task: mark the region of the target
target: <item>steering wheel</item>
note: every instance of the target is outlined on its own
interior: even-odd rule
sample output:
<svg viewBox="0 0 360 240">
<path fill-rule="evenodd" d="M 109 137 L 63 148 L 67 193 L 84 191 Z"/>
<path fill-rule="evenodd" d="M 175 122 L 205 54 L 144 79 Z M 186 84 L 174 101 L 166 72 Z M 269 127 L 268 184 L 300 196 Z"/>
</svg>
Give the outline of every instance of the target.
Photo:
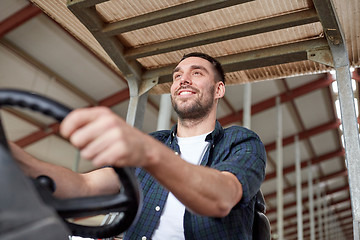
<svg viewBox="0 0 360 240">
<path fill-rule="evenodd" d="M 36 189 L 45 204 L 56 210 L 57 214 L 63 219 L 73 235 L 82 237 L 101 238 L 106 238 L 118 235 L 126 230 L 134 221 L 138 214 L 142 201 L 138 183 L 132 168 L 124 167 L 126 168 L 113 168 L 118 176 L 122 186 L 118 194 L 80 198 L 66 199 L 59 199 L 53 196 L 50 190 L 38 183 L 36 184 Z M 62 121 L 71 110 L 71 109 L 61 104 L 43 96 L 24 91 L 9 89 L 0 89 L 0 106 L 10 105 L 11 106 L 17 106 L 31 109 L 52 117 L 58 121 Z M 110 224 L 101 226 L 89 226 L 79 225 L 68 221 L 67 218 L 89 217 L 101 214 L 113 213 L 114 212 L 119 213 Z M 0 132 L 0 143 L 8 149 L 7 142 L 4 134 Z M 0 121 L 0 131 L 2 126 Z"/>
</svg>

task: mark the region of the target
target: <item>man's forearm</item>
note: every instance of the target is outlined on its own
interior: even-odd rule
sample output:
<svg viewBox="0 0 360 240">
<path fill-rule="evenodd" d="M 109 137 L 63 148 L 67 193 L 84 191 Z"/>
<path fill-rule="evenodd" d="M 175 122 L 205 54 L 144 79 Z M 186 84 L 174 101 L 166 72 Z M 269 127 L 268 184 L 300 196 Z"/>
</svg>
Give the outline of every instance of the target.
<svg viewBox="0 0 360 240">
<path fill-rule="evenodd" d="M 116 192 L 118 190 L 119 186 L 115 173 L 112 169 L 106 169 L 96 172 L 96 171 L 84 174 L 76 173 L 69 169 L 36 159 L 16 145 L 10 142 L 10 146 L 14 157 L 20 167 L 26 175 L 32 178 L 35 178 L 41 175 L 46 175 L 53 179 L 56 185 L 56 189 L 54 195 L 61 198 L 70 198 L 112 193 Z"/>
<path fill-rule="evenodd" d="M 239 202 L 242 196 L 242 187 L 236 176 L 228 172 L 223 172 L 203 166 L 196 166 L 185 161 L 164 146 L 157 154 L 154 150 L 154 155 L 159 154 L 155 159 L 159 158 L 158 162 L 153 160 L 153 164 L 144 168 L 151 174 L 164 186 L 176 196 L 187 208 L 196 213 L 202 215 L 218 217 L 226 216 L 234 205 Z"/>
</svg>

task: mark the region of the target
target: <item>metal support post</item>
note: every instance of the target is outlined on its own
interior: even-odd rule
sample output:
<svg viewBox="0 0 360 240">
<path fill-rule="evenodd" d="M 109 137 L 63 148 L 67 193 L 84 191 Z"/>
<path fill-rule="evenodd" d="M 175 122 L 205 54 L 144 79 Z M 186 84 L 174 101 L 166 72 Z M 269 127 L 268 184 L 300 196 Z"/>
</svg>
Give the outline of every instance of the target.
<svg viewBox="0 0 360 240">
<path fill-rule="evenodd" d="M 128 82 L 130 94 L 130 99 L 128 107 L 127 117 L 126 119 L 127 123 L 141 130 L 142 129 L 145 112 L 148 97 L 148 93 L 151 88 L 157 84 L 158 79 L 154 78 L 154 79 L 146 79 L 141 80 L 138 76 L 132 75 L 126 78 Z"/>
<path fill-rule="evenodd" d="M 301 158 L 300 149 L 299 138 L 297 134 L 295 137 L 295 156 L 296 166 L 295 164 L 296 170 L 296 190 L 297 218 L 297 232 L 298 240 L 302 240 L 303 238 L 303 222 L 302 207 L 302 203 L 301 174 Z"/>
<path fill-rule="evenodd" d="M 323 227 L 322 216 L 322 210 L 321 191 L 321 187 L 320 182 L 318 182 L 317 187 L 317 208 L 318 222 L 319 240 L 323 240 L 323 230 L 322 225 Z"/>
<path fill-rule="evenodd" d="M 308 185 L 309 203 L 309 209 L 310 217 L 309 215 L 310 221 L 310 240 L 315 240 L 315 229 L 314 212 L 314 208 L 313 183 L 313 179 L 312 166 L 310 161 L 308 164 Z"/>
<path fill-rule="evenodd" d="M 283 225 L 283 158 L 282 127 L 282 109 L 280 99 L 280 97 L 276 97 L 277 119 L 277 136 L 276 145 L 277 149 L 276 154 L 277 166 L 276 170 L 277 176 L 277 223 L 278 239 L 280 240 L 284 240 Z"/>
<path fill-rule="evenodd" d="M 336 68 L 336 79 L 338 84 L 340 105 L 341 110 L 344 140 L 346 161 L 346 165 L 348 170 L 349 183 L 353 217 L 354 237 L 355 240 L 360 240 L 359 226 L 360 220 L 360 160 L 359 155 L 360 157 L 359 133 L 355 108 L 353 91 L 351 85 L 351 77 L 348 64 L 347 66 Z"/>
<path fill-rule="evenodd" d="M 145 112 L 145 110 L 147 102 L 148 93 L 146 93 L 140 96 L 130 96 L 130 99 L 128 108 L 127 117 L 126 119 L 127 123 L 139 129 L 143 129 L 142 128 Z"/>
<path fill-rule="evenodd" d="M 333 4 L 331 0 L 313 0 L 314 5 L 324 30 L 324 33 L 331 51 L 336 72 L 336 79 L 338 83 L 340 105 L 342 117 L 346 164 L 348 173 L 353 219 L 354 240 L 360 240 L 359 226 L 360 220 L 360 157 L 360 151 L 359 132 L 357 124 L 357 120 L 355 110 L 353 92 L 351 86 L 351 77 L 349 69 L 350 66 L 346 41 Z"/>
<path fill-rule="evenodd" d="M 243 126 L 249 129 L 251 129 L 251 90 L 251 83 L 246 83 L 244 86 L 244 91 L 243 95 L 244 105 L 243 110 L 244 108 L 243 115 Z"/>
<path fill-rule="evenodd" d="M 323 202 L 324 216 L 324 225 L 325 239 L 329 239 L 330 238 L 329 231 L 329 224 L 330 226 L 329 221 L 330 221 L 329 216 L 330 218 L 329 214 L 329 210 L 330 212 L 328 205 L 327 206 L 327 201 L 326 197 L 325 197 L 322 202 Z"/>
<path fill-rule="evenodd" d="M 157 130 L 166 130 L 170 128 L 171 116 L 172 107 L 170 94 L 163 94 L 162 96 L 161 94 L 160 106 L 158 116 Z"/>
</svg>

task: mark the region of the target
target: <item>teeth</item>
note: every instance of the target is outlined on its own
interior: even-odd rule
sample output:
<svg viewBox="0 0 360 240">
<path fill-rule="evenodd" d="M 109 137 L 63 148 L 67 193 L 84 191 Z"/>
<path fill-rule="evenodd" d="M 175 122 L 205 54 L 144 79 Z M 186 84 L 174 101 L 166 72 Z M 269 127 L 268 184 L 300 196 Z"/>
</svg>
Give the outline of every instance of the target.
<svg viewBox="0 0 360 240">
<path fill-rule="evenodd" d="M 179 94 L 180 95 L 185 95 L 192 94 L 192 93 L 188 91 L 184 91 Z"/>
</svg>

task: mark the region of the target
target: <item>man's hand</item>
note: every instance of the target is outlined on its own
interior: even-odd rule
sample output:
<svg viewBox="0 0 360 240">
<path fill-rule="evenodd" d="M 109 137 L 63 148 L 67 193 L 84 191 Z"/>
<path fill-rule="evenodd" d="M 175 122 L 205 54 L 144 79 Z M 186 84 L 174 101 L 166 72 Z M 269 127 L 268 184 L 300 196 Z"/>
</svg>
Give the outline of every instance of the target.
<svg viewBox="0 0 360 240">
<path fill-rule="evenodd" d="M 78 109 L 70 113 L 60 126 L 60 132 L 63 136 L 68 138 L 72 144 L 80 149 L 82 157 L 92 161 L 94 165 L 99 166 L 111 165 L 116 167 L 131 166 L 135 166 L 142 167 L 157 179 L 160 183 L 174 194 L 183 204 L 196 213 L 207 216 L 222 217 L 228 214 L 233 206 L 240 201 L 242 194 L 242 185 L 232 173 L 224 173 L 217 170 L 202 166 L 193 165 L 183 160 L 170 149 L 150 136 L 128 125 L 124 120 L 119 117 L 109 109 L 104 107 L 93 107 L 95 108 Z"/>
<path fill-rule="evenodd" d="M 76 109 L 65 118 L 60 127 L 60 132 L 64 137 L 69 139 L 71 143 L 81 151 L 81 157 L 91 161 L 97 167 L 108 165 L 119 167 L 128 166 L 145 166 L 147 163 L 146 159 L 147 149 L 145 142 L 149 137 L 145 134 L 129 125 L 121 118 L 106 107 L 95 107 L 91 108 Z"/>
</svg>

